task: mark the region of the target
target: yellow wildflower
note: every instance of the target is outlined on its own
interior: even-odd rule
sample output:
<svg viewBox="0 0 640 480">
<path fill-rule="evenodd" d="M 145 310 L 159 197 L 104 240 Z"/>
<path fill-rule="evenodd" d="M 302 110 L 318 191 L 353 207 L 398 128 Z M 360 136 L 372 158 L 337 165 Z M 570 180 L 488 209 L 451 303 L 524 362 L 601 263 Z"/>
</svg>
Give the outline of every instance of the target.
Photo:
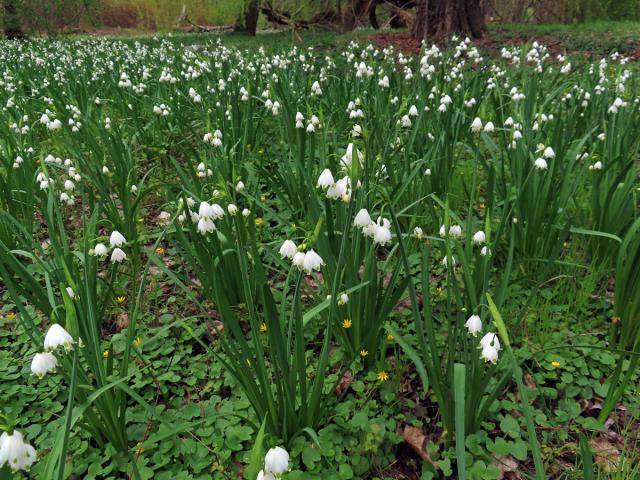
<svg viewBox="0 0 640 480">
<path fill-rule="evenodd" d="M 351 328 L 352 324 L 352 321 L 349 319 L 344 319 L 342 322 L 342 327 L 345 329 L 347 329 Z"/>
</svg>

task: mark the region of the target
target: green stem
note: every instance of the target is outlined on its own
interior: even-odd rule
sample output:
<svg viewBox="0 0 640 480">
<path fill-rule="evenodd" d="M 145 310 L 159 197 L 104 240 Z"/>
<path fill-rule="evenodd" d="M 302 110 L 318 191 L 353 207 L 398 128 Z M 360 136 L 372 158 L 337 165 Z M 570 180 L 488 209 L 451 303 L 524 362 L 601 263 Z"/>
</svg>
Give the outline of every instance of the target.
<svg viewBox="0 0 640 480">
<path fill-rule="evenodd" d="M 64 437 L 63 438 L 62 448 L 59 460 L 58 480 L 64 480 L 65 461 L 72 421 L 73 406 L 76 387 L 77 372 L 79 356 L 79 346 L 75 347 L 74 352 L 72 372 L 66 412 Z"/>
</svg>

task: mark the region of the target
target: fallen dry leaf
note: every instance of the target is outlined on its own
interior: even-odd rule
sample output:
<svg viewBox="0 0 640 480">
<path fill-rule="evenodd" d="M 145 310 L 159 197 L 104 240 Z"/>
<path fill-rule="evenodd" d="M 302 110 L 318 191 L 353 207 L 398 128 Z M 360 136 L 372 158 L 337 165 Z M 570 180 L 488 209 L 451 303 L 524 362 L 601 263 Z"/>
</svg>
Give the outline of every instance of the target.
<svg viewBox="0 0 640 480">
<path fill-rule="evenodd" d="M 425 449 L 426 436 L 424 434 L 422 429 L 420 428 L 409 425 L 405 425 L 402 430 L 401 435 L 405 441 L 423 461 L 427 461 L 432 464 L 434 463 Z"/>
<path fill-rule="evenodd" d="M 529 374 L 525 374 L 524 377 L 524 382 L 530 389 L 535 390 L 537 389 L 537 386 L 534 381 L 532 376 Z"/>
<path fill-rule="evenodd" d="M 596 464 L 606 473 L 614 472 L 618 470 L 620 458 L 620 452 L 615 446 L 611 444 L 607 438 L 600 436 L 591 440 L 591 446 Z"/>
<path fill-rule="evenodd" d="M 353 376 L 351 372 L 352 371 L 346 371 L 342 378 L 336 387 L 335 391 L 337 396 L 341 396 L 349 387 L 351 384 L 353 380 Z"/>
<path fill-rule="evenodd" d="M 124 312 L 123 312 L 118 315 L 116 322 L 116 327 L 118 331 L 122 330 L 128 327 L 129 323 L 128 313 Z"/>
<path fill-rule="evenodd" d="M 493 457 L 492 462 L 498 469 L 499 473 L 498 472 L 497 480 L 501 480 L 505 479 L 514 480 L 522 478 L 518 471 L 518 464 L 514 458 L 510 456 L 497 455 Z"/>
</svg>

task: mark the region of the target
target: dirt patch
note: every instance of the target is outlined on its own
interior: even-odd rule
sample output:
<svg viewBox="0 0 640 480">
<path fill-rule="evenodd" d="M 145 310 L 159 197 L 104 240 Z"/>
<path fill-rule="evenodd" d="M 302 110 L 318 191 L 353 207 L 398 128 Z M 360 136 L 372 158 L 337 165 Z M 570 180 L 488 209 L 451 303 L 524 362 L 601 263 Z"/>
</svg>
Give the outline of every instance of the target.
<svg viewBox="0 0 640 480">
<path fill-rule="evenodd" d="M 519 46 L 536 41 L 546 46 L 551 56 L 568 55 L 589 60 L 599 59 L 617 50 L 631 61 L 640 60 L 640 39 L 628 38 L 617 38 L 612 34 L 591 34 L 585 33 L 550 35 L 532 35 L 522 34 L 509 29 L 494 27 L 481 38 L 472 41 L 482 52 L 494 57 L 498 57 L 502 48 L 510 46 Z M 395 51 L 413 55 L 419 54 L 421 42 L 412 38 L 408 31 L 399 32 L 383 32 L 359 36 L 358 40 L 372 43 L 379 49 L 393 47 Z"/>
<path fill-rule="evenodd" d="M 413 38 L 409 32 L 381 32 L 374 34 L 360 37 L 359 40 L 366 41 L 373 43 L 378 49 L 382 49 L 392 47 L 397 51 L 408 54 L 417 55 L 420 51 L 421 42 Z"/>
</svg>

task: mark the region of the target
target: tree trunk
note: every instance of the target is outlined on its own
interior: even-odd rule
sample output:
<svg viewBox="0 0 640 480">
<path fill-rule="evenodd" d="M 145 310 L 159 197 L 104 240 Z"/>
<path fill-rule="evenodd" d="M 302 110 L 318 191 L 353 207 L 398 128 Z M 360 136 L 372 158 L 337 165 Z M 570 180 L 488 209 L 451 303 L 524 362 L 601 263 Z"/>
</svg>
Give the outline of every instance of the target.
<svg viewBox="0 0 640 480">
<path fill-rule="evenodd" d="M 377 18 L 376 11 L 376 2 L 372 2 L 374 3 L 369 7 L 369 20 L 371 27 L 377 30 L 380 28 L 379 25 Z"/>
<path fill-rule="evenodd" d="M 17 39 L 25 37 L 21 27 L 20 18 L 17 11 L 15 0 L 4 0 L 3 6 L 4 20 L 4 34 L 7 39 Z"/>
<path fill-rule="evenodd" d="M 254 36 L 256 35 L 259 13 L 259 0 L 249 0 L 246 9 L 244 13 L 244 26 L 247 33 Z"/>
<path fill-rule="evenodd" d="M 414 38 L 421 40 L 429 36 L 438 39 L 442 39 L 453 33 L 461 33 L 477 38 L 481 37 L 484 29 L 484 12 L 481 4 L 482 0 L 422 0 L 417 6 L 416 20 L 413 26 L 412 33 Z"/>
<path fill-rule="evenodd" d="M 369 13 L 374 0 L 350 0 L 344 11 L 343 20 L 343 28 L 347 31 L 351 31 L 355 29 L 362 18 Z"/>
</svg>

